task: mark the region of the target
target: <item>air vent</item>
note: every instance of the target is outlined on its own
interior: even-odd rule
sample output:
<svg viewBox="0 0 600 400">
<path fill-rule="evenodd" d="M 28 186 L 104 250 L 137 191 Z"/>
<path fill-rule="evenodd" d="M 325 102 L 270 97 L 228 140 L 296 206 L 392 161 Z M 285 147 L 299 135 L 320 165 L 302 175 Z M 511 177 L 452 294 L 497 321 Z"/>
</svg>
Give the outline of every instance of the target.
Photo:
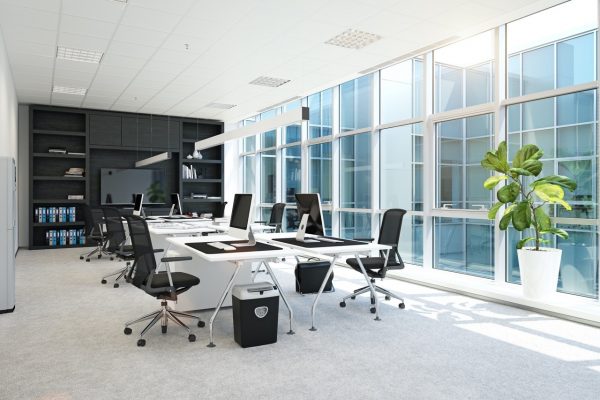
<svg viewBox="0 0 600 400">
<path fill-rule="evenodd" d="M 225 110 L 230 109 L 235 107 L 237 105 L 221 103 L 212 102 L 214 103 L 210 103 L 205 106 L 207 108 L 212 108 Z"/>
<path fill-rule="evenodd" d="M 332 38 L 325 42 L 325 44 L 328 44 L 346 48 L 356 49 L 360 49 L 382 38 L 375 34 L 374 34 L 353 29 L 349 29 Z"/>
<path fill-rule="evenodd" d="M 99 63 L 103 56 L 102 52 L 80 49 L 70 48 L 59 46 L 58 45 L 56 57 L 59 59 L 62 59 L 81 62 L 94 63 Z"/>
<path fill-rule="evenodd" d="M 53 88 L 53 92 L 55 93 L 68 94 L 84 96 L 86 94 L 87 90 L 86 88 L 75 88 L 60 86 L 56 86 L 56 84 Z"/>
<path fill-rule="evenodd" d="M 286 83 L 290 82 L 290 80 L 288 79 L 275 78 L 271 77 L 261 76 L 250 82 L 248 83 L 255 85 L 271 87 L 277 87 L 281 86 Z"/>
</svg>

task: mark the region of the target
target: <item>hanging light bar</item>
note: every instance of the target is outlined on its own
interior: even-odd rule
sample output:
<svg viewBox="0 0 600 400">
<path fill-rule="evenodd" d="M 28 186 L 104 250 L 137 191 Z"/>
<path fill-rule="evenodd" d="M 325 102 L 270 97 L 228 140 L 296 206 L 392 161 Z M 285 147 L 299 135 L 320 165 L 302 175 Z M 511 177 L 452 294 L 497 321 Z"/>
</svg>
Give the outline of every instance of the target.
<svg viewBox="0 0 600 400">
<path fill-rule="evenodd" d="M 309 119 L 309 107 L 302 107 L 283 113 L 273 118 L 259 122 L 223 133 L 206 139 L 195 142 L 195 150 L 201 150 L 221 145 L 227 141 L 233 140 L 255 135 L 264 132 L 270 131 L 282 126 L 286 126 L 305 121 Z"/>
<path fill-rule="evenodd" d="M 171 159 L 171 153 L 169 152 L 165 152 L 158 154 L 148 158 L 137 161 L 136 160 L 135 167 L 137 168 L 146 166 L 154 164 L 159 162 L 166 161 Z"/>
</svg>

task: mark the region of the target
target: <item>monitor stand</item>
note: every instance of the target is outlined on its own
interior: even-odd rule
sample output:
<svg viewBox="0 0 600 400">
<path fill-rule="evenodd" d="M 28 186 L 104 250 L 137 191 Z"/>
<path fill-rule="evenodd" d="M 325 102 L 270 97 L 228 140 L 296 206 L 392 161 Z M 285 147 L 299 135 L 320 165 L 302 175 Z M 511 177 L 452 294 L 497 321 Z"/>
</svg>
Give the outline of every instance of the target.
<svg viewBox="0 0 600 400">
<path fill-rule="evenodd" d="M 251 247 L 256 246 L 256 242 L 251 226 L 249 229 L 248 238 L 248 242 L 240 243 L 231 243 L 231 246 L 238 248 L 239 247 Z"/>
</svg>

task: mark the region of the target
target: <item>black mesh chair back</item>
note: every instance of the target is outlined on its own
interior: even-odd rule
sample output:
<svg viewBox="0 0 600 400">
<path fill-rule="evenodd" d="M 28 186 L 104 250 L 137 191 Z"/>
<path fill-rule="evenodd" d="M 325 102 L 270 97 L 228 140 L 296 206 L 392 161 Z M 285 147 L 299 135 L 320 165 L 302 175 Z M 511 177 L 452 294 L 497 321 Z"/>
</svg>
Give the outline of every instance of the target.
<svg viewBox="0 0 600 400">
<path fill-rule="evenodd" d="M 86 204 L 83 204 L 80 206 L 83 213 L 85 224 L 85 235 L 88 236 L 92 235 L 95 231 L 97 229 L 97 225 L 95 224 L 94 215 L 90 206 Z"/>
<path fill-rule="evenodd" d="M 277 203 L 273 205 L 270 218 L 269 225 L 274 226 L 276 227 L 276 231 L 280 231 L 281 229 L 283 218 L 284 212 L 286 205 L 285 203 Z"/>
<path fill-rule="evenodd" d="M 131 242 L 135 256 L 135 267 L 132 272 L 131 281 L 136 287 L 140 288 L 146 281 L 149 276 L 155 272 L 157 266 L 156 263 L 155 255 L 147 225 L 144 219 L 138 216 L 126 216 Z"/>
<path fill-rule="evenodd" d="M 382 244 L 397 247 L 399 241 L 403 218 L 406 213 L 406 210 L 400 209 L 390 209 L 385 212 L 383 217 L 378 240 L 378 244 Z"/>
<path fill-rule="evenodd" d="M 108 242 L 107 251 L 114 252 L 119 249 L 126 242 L 126 236 L 120 211 L 118 209 L 110 207 L 104 207 L 102 209 L 104 216 L 104 222 L 106 227 Z"/>
</svg>

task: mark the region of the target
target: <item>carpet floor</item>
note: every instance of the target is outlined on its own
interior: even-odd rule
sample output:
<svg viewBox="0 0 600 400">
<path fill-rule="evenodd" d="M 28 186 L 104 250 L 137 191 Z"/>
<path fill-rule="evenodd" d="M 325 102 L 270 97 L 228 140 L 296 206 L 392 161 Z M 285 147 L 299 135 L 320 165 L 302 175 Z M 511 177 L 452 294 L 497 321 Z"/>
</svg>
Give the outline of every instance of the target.
<svg viewBox="0 0 600 400">
<path fill-rule="evenodd" d="M 171 325 L 164 336 L 156 326 L 148 334 L 145 348 L 136 347 L 136 335 L 143 326 L 134 326 L 134 335 L 123 335 L 123 323 L 158 308 L 159 302 L 133 286 L 122 284 L 120 288 L 100 284 L 100 277 L 116 268 L 117 263 L 106 260 L 79 261 L 77 249 L 20 251 L 17 260 L 17 303 L 15 313 L 0 315 L 0 399 L 70 400 L 75 399 L 467 399 L 600 399 L 600 329 L 550 317 L 519 309 L 389 279 L 380 284 L 405 297 L 406 309 L 400 310 L 396 301 L 382 302 L 379 322 L 373 320 L 367 297 L 359 297 L 342 309 L 338 304 L 343 295 L 365 283 L 362 276 L 349 269 L 335 268 L 335 292 L 322 295 L 317 312 L 317 332 L 309 331 L 312 296 L 294 293 L 293 267 L 283 263 L 273 265 L 295 313 L 295 335 L 287 335 L 287 315 L 282 303 L 280 310 L 278 342 L 271 345 L 242 349 L 233 340 L 232 309 L 224 309 L 215 320 L 215 348 L 207 348 L 209 328 L 193 328 L 198 341 L 189 344 L 185 330 Z M 207 323 L 211 312 L 198 313 Z"/>
</svg>

